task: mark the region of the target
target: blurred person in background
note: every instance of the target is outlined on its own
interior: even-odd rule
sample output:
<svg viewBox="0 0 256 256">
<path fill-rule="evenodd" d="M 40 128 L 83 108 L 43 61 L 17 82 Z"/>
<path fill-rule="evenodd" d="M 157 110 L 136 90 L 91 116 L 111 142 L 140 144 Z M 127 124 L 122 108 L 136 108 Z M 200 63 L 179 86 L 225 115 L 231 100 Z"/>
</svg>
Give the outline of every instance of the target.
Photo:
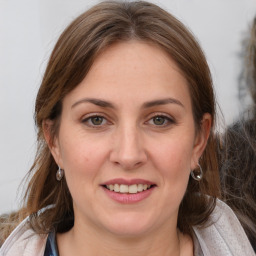
<svg viewBox="0 0 256 256">
<path fill-rule="evenodd" d="M 223 200 L 234 210 L 246 232 L 255 251 L 256 251 L 256 17 L 251 26 L 249 37 L 243 43 L 243 53 L 244 61 L 243 70 L 240 76 L 239 82 L 239 96 L 242 101 L 248 93 L 251 97 L 252 104 L 239 118 L 235 123 L 229 126 L 221 140 L 220 151 L 220 172 Z"/>
</svg>

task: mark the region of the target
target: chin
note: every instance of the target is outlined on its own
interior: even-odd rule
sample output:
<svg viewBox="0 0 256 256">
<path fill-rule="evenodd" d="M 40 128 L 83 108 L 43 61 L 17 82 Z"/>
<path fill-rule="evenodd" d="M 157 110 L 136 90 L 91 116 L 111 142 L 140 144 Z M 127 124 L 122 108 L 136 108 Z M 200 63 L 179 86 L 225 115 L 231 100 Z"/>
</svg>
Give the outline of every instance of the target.
<svg viewBox="0 0 256 256">
<path fill-rule="evenodd" d="M 148 232 L 153 228 L 153 224 L 154 222 L 148 218 L 145 218 L 145 214 L 136 214 L 132 214 L 128 213 L 130 214 L 119 214 L 119 216 L 114 216 L 109 220 L 107 221 L 107 225 L 105 225 L 105 228 L 111 232 L 111 233 L 119 236 L 128 237 L 132 236 L 133 237 L 137 237 L 142 235 Z"/>
</svg>

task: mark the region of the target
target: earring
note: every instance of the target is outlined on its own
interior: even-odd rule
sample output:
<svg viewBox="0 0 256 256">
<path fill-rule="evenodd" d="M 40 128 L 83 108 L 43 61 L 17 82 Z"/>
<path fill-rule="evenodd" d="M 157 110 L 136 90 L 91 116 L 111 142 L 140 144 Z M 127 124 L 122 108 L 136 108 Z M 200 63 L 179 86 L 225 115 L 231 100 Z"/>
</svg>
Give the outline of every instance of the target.
<svg viewBox="0 0 256 256">
<path fill-rule="evenodd" d="M 63 179 L 64 174 L 64 170 L 59 167 L 58 168 L 58 169 L 56 173 L 56 177 L 57 181 L 61 181 L 62 177 Z"/>
<path fill-rule="evenodd" d="M 198 181 L 202 180 L 203 176 L 203 172 L 201 167 L 199 163 L 198 162 L 198 167 L 200 168 L 191 171 L 190 175 L 191 173 L 191 175 L 194 180 Z"/>
</svg>

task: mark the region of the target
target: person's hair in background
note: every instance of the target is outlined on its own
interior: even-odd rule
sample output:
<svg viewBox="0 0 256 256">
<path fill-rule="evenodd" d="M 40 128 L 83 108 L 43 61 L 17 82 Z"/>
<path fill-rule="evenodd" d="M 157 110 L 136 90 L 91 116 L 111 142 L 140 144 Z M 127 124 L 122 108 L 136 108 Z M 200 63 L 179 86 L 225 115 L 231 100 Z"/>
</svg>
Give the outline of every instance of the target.
<svg viewBox="0 0 256 256">
<path fill-rule="evenodd" d="M 248 103 L 246 101 L 250 100 L 249 109 L 245 109 L 244 118 L 255 118 L 256 114 L 255 112 L 256 104 L 256 16 L 250 26 L 250 31 L 247 31 L 245 39 L 242 42 L 242 51 L 240 55 L 242 62 L 242 68 L 241 72 L 239 76 L 239 82 L 238 86 L 239 92 L 239 100 L 244 104 L 242 105 L 248 106 Z"/>
<path fill-rule="evenodd" d="M 240 98 L 242 101 L 248 92 L 252 100 L 252 105 L 240 116 L 238 121 L 228 127 L 222 139 L 221 145 L 220 168 L 221 183 L 223 199 L 234 211 L 238 217 L 248 236 L 255 251 L 256 251 L 256 19 L 254 19 L 251 29 L 249 38 L 243 42 L 244 46 L 243 52 L 244 60 L 243 72 L 242 73 L 239 80 L 240 84 Z"/>
</svg>

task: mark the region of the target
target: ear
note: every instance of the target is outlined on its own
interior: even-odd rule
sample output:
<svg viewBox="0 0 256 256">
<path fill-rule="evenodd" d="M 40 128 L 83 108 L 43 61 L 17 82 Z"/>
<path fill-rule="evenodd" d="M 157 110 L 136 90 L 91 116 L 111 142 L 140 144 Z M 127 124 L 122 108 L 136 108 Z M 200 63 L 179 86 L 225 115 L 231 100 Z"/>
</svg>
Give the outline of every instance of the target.
<svg viewBox="0 0 256 256">
<path fill-rule="evenodd" d="M 200 125 L 200 129 L 197 133 L 195 140 L 193 151 L 193 154 L 191 160 L 191 167 L 190 165 L 191 170 L 197 169 L 199 160 L 207 144 L 208 139 L 210 134 L 212 122 L 212 118 L 210 114 L 209 113 L 205 113 L 201 121 Z"/>
<path fill-rule="evenodd" d="M 43 121 L 43 131 L 44 137 L 49 148 L 53 157 L 55 160 L 56 164 L 62 168 L 63 165 L 61 159 L 60 149 L 59 142 L 57 137 L 53 132 L 54 121 L 48 119 Z"/>
</svg>

